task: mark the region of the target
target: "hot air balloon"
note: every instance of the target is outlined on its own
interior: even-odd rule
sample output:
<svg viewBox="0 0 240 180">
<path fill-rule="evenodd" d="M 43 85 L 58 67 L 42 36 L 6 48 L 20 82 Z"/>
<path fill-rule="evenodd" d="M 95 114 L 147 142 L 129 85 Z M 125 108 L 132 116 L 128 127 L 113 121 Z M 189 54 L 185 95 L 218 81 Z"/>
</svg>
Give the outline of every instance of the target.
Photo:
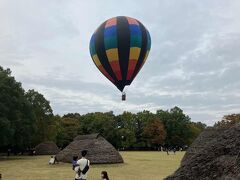
<svg viewBox="0 0 240 180">
<path fill-rule="evenodd" d="M 148 31 L 141 22 L 133 18 L 124 16 L 117 16 L 119 17 L 114 17 L 106 21 L 99 26 L 92 36 L 90 42 L 90 53 L 93 61 L 102 74 L 107 78 L 122 92 L 122 100 L 125 100 L 126 95 L 123 91 L 125 86 L 130 85 L 144 64 L 146 60 L 150 50 L 151 44 L 151 40 L 150 35 Z"/>
</svg>

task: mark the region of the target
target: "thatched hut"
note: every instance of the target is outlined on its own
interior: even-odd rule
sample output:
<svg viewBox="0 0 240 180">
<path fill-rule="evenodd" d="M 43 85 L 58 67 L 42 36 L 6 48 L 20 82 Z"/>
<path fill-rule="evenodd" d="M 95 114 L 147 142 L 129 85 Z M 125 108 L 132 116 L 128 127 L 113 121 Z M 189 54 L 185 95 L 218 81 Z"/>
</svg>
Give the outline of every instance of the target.
<svg viewBox="0 0 240 180">
<path fill-rule="evenodd" d="M 217 136 L 221 135 L 223 133 L 224 129 L 216 128 L 207 128 L 201 133 L 200 134 L 191 145 L 188 149 L 183 158 L 181 162 L 181 166 L 182 165 L 188 164 L 188 161 L 197 154 L 203 154 L 203 153 L 207 154 L 209 153 L 205 150 L 204 152 L 204 149 L 212 144 L 212 139 L 213 141 L 215 140 Z"/>
<path fill-rule="evenodd" d="M 240 179 L 240 123 L 234 126 L 226 129 L 211 128 L 204 130 L 194 142 L 188 150 L 182 160 L 180 168 L 172 175 L 164 179 L 166 180 L 193 180 L 197 179 L 202 180 L 202 179 L 207 180 L 217 179 L 221 180 L 230 179 Z"/>
<path fill-rule="evenodd" d="M 63 162 L 71 162 L 73 156 L 77 156 L 81 157 L 81 154 L 80 156 L 82 150 L 87 150 L 88 152 L 87 157 L 93 165 L 94 164 L 117 163 L 123 163 L 123 160 L 121 156 L 117 150 L 104 138 L 99 134 L 91 134 L 89 135 L 80 135 L 75 138 L 73 142 L 69 144 L 66 148 L 59 152 L 56 156 L 57 160 Z"/>
<path fill-rule="evenodd" d="M 57 154 L 60 150 L 57 145 L 54 142 L 50 141 L 46 141 L 48 142 L 43 142 L 39 144 L 35 147 L 36 153 L 36 155 L 53 155 Z"/>
</svg>

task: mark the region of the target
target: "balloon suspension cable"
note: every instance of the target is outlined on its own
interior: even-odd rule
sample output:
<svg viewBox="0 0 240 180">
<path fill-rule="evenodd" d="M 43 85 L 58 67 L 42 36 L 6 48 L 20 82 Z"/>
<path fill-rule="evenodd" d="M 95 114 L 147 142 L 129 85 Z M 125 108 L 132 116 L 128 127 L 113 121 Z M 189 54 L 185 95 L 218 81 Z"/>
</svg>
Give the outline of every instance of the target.
<svg viewBox="0 0 240 180">
<path fill-rule="evenodd" d="M 122 95 L 122 101 L 126 101 L 126 94 L 123 90 Z"/>
</svg>

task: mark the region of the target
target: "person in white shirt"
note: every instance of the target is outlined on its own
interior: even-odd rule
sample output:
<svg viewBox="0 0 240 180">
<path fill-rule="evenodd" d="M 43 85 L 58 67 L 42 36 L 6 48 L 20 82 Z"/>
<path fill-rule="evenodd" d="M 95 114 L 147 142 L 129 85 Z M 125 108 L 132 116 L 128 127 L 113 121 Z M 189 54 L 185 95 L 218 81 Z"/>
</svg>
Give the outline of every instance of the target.
<svg viewBox="0 0 240 180">
<path fill-rule="evenodd" d="M 74 169 L 75 173 L 76 171 L 75 180 L 86 180 L 87 178 L 87 173 L 89 169 L 90 163 L 90 161 L 89 160 L 85 158 L 87 154 L 87 152 L 88 151 L 84 150 L 81 152 L 82 158 L 77 161 L 77 164 L 80 166 L 76 166 Z"/>
<path fill-rule="evenodd" d="M 54 156 L 51 156 L 50 160 L 49 161 L 50 166 L 51 165 L 55 164 L 55 160 Z"/>
</svg>

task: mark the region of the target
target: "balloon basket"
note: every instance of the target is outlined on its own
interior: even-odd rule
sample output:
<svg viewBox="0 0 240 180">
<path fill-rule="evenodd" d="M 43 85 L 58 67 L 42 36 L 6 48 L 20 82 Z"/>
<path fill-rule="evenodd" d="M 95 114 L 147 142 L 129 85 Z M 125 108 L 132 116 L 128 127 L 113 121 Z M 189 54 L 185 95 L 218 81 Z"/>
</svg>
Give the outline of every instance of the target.
<svg viewBox="0 0 240 180">
<path fill-rule="evenodd" d="M 126 101 L 126 93 L 124 91 L 122 94 L 122 101 Z"/>
</svg>

